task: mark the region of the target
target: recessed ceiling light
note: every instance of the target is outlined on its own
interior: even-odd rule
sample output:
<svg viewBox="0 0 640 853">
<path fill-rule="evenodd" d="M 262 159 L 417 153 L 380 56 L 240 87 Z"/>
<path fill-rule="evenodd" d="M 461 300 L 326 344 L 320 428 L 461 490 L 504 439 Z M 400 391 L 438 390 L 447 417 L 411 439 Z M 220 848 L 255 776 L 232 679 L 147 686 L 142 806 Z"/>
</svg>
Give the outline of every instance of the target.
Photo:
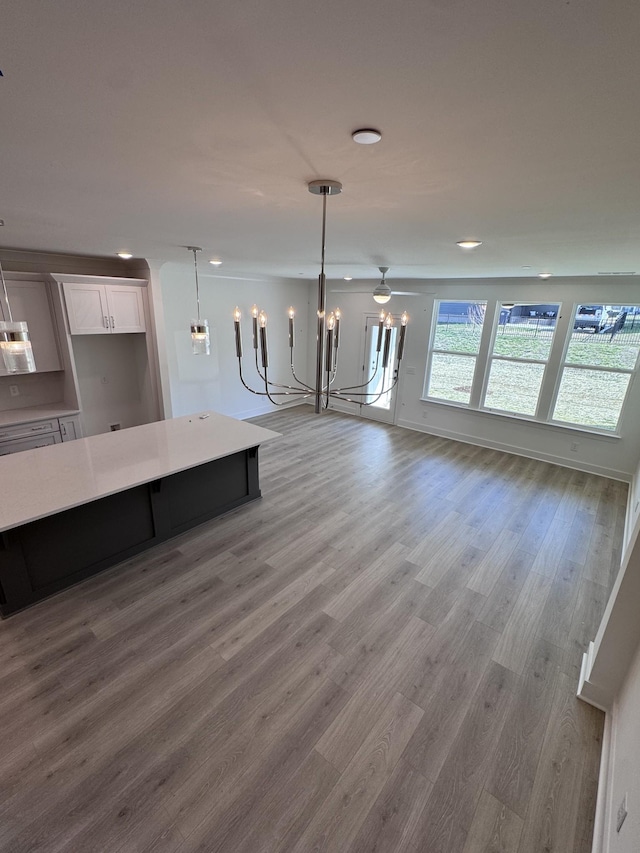
<svg viewBox="0 0 640 853">
<path fill-rule="evenodd" d="M 522 269 L 524 270 L 528 270 L 532 269 L 532 266 L 530 265 L 522 265 Z"/>
<path fill-rule="evenodd" d="M 541 273 L 537 275 L 542 279 L 549 279 L 554 274 L 550 273 Z"/>
<path fill-rule="evenodd" d="M 214 266 L 218 266 L 222 265 L 222 261 L 218 258 L 214 258 L 209 261 L 210 264 Z"/>
<path fill-rule="evenodd" d="M 370 128 L 357 129 L 352 134 L 352 138 L 356 143 L 367 145 L 376 143 L 380 141 L 382 136 L 378 130 Z"/>
<path fill-rule="evenodd" d="M 123 251 L 117 253 L 117 256 L 125 260 L 131 259 L 133 257 L 132 253 Z"/>
<path fill-rule="evenodd" d="M 344 276 L 344 280 L 347 281 L 351 281 L 353 277 L 351 276 Z"/>
<path fill-rule="evenodd" d="M 469 239 L 464 239 L 466 240 L 457 241 L 457 244 L 460 248 L 468 250 L 476 248 L 481 245 L 482 245 L 482 241 Z"/>
</svg>

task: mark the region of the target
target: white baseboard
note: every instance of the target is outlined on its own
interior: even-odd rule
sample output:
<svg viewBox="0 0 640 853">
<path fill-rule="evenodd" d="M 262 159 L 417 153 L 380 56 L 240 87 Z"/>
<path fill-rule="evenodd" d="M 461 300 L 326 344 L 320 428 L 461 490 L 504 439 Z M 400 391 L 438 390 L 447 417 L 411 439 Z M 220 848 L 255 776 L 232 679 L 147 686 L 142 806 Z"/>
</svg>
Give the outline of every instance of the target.
<svg viewBox="0 0 640 853">
<path fill-rule="evenodd" d="M 276 412 L 280 409 L 290 408 L 304 404 L 300 402 L 292 402 L 279 407 L 275 407 L 270 404 L 262 404 L 251 409 L 245 410 L 241 412 L 234 413 L 232 416 L 240 420 L 245 420 Z"/>
<path fill-rule="evenodd" d="M 614 749 L 613 715 L 606 712 L 602 745 L 593 833 L 591 853 L 609 853 L 610 846 L 607 831 L 610 819 L 611 809 L 611 787 L 609 783 L 611 778 Z"/>
<path fill-rule="evenodd" d="M 528 449 L 502 442 L 498 442 L 459 432 L 420 424 L 404 420 L 398 420 L 397 425 L 401 427 L 478 446 L 481 446 L 549 463 L 622 481 L 627 483 L 631 482 L 631 475 L 625 472 L 584 462 L 578 463 L 571 459 Z"/>
</svg>

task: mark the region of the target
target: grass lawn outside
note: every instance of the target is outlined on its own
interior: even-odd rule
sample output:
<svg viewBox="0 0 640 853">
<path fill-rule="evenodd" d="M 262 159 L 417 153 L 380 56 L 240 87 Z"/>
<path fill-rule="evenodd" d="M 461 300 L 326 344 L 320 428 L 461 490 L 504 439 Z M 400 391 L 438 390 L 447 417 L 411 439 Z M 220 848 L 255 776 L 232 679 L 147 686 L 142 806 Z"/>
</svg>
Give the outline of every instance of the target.
<svg viewBox="0 0 640 853">
<path fill-rule="evenodd" d="M 553 416 L 553 420 L 615 431 L 631 375 L 584 369 L 594 367 L 632 370 L 635 366 L 640 348 L 640 330 L 636 329 L 623 329 L 614 336 L 574 330 L 568 349 L 567 358 Z M 434 349 L 449 351 L 433 353 L 429 392 L 428 396 L 468 405 L 480 338 L 480 326 L 471 323 L 439 324 L 436 331 Z M 534 416 L 545 365 L 507 361 L 499 359 L 493 361 L 487 388 L 485 407 L 527 416 Z M 521 358 L 544 361 L 548 358 L 555 329 L 551 326 L 526 323 L 500 326 L 497 333 L 493 352 L 494 356 Z"/>
</svg>

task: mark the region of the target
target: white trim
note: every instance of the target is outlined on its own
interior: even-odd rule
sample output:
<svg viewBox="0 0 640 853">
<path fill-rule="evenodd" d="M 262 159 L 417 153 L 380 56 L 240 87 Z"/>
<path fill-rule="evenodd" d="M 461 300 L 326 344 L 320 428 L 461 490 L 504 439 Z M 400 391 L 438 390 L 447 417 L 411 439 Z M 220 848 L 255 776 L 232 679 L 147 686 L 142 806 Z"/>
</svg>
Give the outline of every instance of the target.
<svg viewBox="0 0 640 853">
<path fill-rule="evenodd" d="M 607 830 L 611 808 L 612 787 L 610 783 L 614 752 L 613 744 L 614 738 L 613 715 L 606 712 L 602 744 L 595 812 L 591 853 L 609 853 L 609 841 Z"/>
<path fill-rule="evenodd" d="M 499 442 L 483 439 L 476 435 L 470 435 L 452 430 L 431 427 L 427 428 L 415 423 L 401 419 L 397 421 L 398 426 L 412 430 L 455 440 L 470 444 L 499 450 L 528 458 L 559 465 L 563 467 L 595 474 L 628 483 L 631 483 L 632 475 L 626 472 L 582 462 L 578 464 L 567 458 L 545 453 L 535 452 L 521 447 Z"/>
</svg>

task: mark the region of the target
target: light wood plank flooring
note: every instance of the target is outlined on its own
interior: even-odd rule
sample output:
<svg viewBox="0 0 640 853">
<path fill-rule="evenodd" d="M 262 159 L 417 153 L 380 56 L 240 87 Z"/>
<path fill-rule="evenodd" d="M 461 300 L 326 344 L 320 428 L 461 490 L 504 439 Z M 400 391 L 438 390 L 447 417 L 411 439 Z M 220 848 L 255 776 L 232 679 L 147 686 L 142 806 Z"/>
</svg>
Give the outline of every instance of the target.
<svg viewBox="0 0 640 853">
<path fill-rule="evenodd" d="M 589 853 L 604 715 L 574 698 L 581 655 L 599 623 L 620 557 L 626 485 L 531 460 L 332 413 L 317 417 L 305 406 L 263 417 L 259 422 L 284 434 L 260 452 L 263 498 L 0 623 L 1 677 L 0 849 L 12 853 L 119 853 L 258 853 L 330 851 L 343 853 Z"/>
</svg>

